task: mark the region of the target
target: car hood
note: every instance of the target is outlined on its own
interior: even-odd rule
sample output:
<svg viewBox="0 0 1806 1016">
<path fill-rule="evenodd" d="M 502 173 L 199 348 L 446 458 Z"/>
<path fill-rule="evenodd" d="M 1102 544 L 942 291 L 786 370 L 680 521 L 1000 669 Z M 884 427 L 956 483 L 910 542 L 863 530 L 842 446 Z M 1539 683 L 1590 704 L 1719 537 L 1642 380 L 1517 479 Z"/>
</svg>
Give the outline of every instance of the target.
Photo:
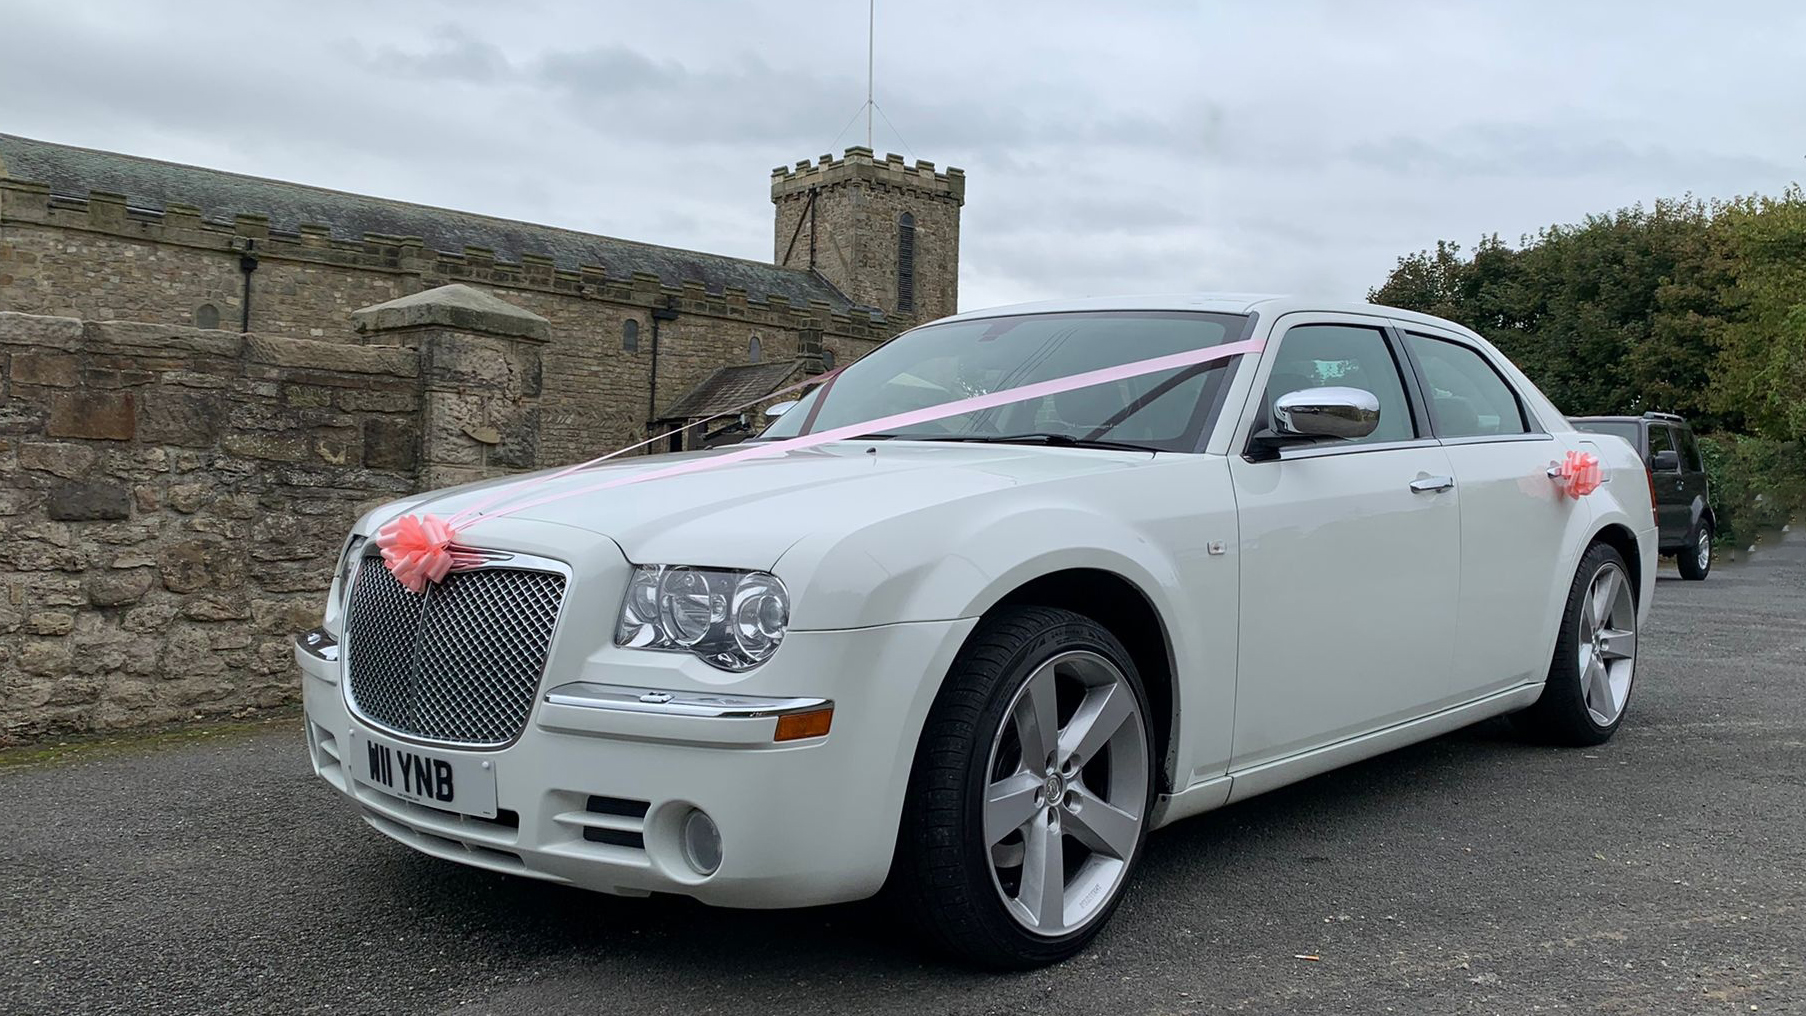
<svg viewBox="0 0 1806 1016">
<path fill-rule="evenodd" d="M 617 478 L 652 472 L 675 463 L 721 455 L 731 449 L 631 458 L 548 480 L 554 471 L 458 487 L 399 502 L 373 514 L 371 529 L 407 512 L 430 513 L 443 518 L 486 499 L 503 484 L 524 484 L 521 494 L 493 506 L 513 519 L 553 523 L 608 536 L 635 562 L 769 568 L 794 542 L 815 531 L 845 531 L 922 508 L 1020 486 L 1129 468 L 1152 461 L 1153 453 L 1030 446 L 887 441 L 835 443 L 599 491 L 584 490 Z M 457 542 L 483 547 L 483 525 L 481 519 L 462 526 Z M 554 497 L 558 499 L 511 512 L 509 504 Z"/>
</svg>

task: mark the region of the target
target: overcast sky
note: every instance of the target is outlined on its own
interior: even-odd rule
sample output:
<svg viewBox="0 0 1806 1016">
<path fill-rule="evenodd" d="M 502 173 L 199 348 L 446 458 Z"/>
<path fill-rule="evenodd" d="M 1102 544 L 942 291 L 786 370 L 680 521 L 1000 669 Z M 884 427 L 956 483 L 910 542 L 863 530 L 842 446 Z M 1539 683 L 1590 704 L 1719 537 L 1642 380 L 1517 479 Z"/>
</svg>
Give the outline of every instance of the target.
<svg viewBox="0 0 1806 1016">
<path fill-rule="evenodd" d="M 1806 3 L 1561 2 L 1557 3 L 1141 3 L 878 0 L 876 148 L 967 170 L 960 305 L 965 309 L 1053 296 L 1208 289 L 1363 297 L 1403 254 L 1451 237 L 1464 245 L 1663 196 L 1776 192 L 1806 174 Z M 769 169 L 862 142 L 866 54 L 866 3 L 744 2 L 91 2 L 0 0 L 0 131 L 758 259 L 772 258 Z"/>
</svg>

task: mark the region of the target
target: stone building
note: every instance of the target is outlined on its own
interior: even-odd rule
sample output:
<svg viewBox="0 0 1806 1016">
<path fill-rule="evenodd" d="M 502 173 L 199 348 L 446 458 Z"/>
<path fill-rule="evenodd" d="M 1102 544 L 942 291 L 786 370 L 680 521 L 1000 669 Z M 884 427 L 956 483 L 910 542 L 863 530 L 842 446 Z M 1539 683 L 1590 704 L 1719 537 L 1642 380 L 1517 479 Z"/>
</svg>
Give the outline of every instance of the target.
<svg viewBox="0 0 1806 1016">
<path fill-rule="evenodd" d="M 774 264 L 691 251 L 0 134 L 0 310 L 97 321 L 120 320 L 359 343 L 350 312 L 456 282 L 487 292 L 550 322 L 539 407 L 525 434 L 527 459 L 542 464 L 573 461 L 642 437 L 659 424 L 714 405 L 700 387 L 724 366 L 794 361 L 796 372 L 758 371 L 749 377 L 788 377 L 859 356 L 911 324 L 954 312 L 957 302 L 959 220 L 965 185 L 963 172 L 858 149 L 773 170 Z"/>
</svg>

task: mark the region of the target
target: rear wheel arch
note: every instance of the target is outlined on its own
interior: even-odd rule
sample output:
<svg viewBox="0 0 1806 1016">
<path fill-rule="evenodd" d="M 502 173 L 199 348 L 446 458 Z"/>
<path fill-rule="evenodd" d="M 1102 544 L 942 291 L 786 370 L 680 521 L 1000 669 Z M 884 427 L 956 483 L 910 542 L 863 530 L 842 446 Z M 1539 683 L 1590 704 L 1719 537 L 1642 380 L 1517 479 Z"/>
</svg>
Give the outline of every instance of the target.
<svg viewBox="0 0 1806 1016">
<path fill-rule="evenodd" d="M 1587 544 L 1588 550 L 1595 544 L 1604 543 L 1616 550 L 1623 559 L 1632 583 L 1632 595 L 1637 601 L 1641 599 L 1643 571 L 1644 564 L 1636 536 L 1623 524 L 1614 522 L 1603 527 L 1590 538 Z"/>
</svg>

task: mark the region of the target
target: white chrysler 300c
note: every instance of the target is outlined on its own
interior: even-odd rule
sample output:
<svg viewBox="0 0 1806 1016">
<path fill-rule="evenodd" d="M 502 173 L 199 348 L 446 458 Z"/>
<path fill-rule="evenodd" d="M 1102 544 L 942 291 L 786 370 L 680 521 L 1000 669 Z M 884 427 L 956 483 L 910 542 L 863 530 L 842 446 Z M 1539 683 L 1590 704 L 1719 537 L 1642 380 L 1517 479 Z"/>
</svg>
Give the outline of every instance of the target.
<svg viewBox="0 0 1806 1016">
<path fill-rule="evenodd" d="M 1487 717 L 1510 713 L 1527 735 L 1565 744 L 1599 744 L 1622 722 L 1656 567 L 1656 531 L 1645 467 L 1624 441 L 1576 432 L 1515 366 L 1478 336 L 1446 321 L 1402 311 L 1255 296 L 1074 301 L 967 313 L 908 331 L 812 389 L 753 442 L 729 450 L 619 459 L 532 486 L 532 500 L 457 531 L 463 565 L 416 595 L 382 562 L 372 534 L 404 513 L 447 517 L 497 495 L 495 483 L 423 495 L 373 511 L 353 530 L 320 628 L 298 637 L 312 765 L 375 829 L 437 858 L 619 894 L 676 893 L 731 907 L 788 907 L 867 898 L 888 884 L 935 942 L 979 963 L 1024 966 L 1069 956 L 1096 934 L 1121 898 L 1151 829 Z M 1032 384 L 1043 394 L 803 448 L 779 443 Z M 1072 389 L 1058 379 L 1239 342 L 1241 353 Z M 763 446 L 772 454 L 588 493 L 599 482 Z M 1570 452 L 1598 459 L 1599 484 L 1569 484 Z"/>
</svg>

